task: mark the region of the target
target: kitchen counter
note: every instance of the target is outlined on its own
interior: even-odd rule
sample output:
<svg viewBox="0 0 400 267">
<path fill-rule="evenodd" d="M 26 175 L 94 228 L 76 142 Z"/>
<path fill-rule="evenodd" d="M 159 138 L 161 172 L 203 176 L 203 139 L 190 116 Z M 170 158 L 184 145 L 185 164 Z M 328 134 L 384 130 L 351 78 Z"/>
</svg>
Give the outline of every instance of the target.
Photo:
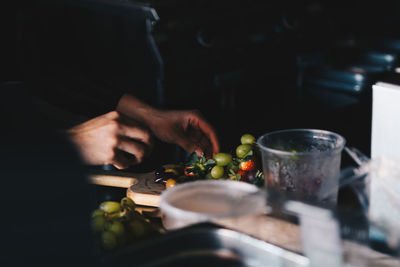
<svg viewBox="0 0 400 267">
<path fill-rule="evenodd" d="M 306 255 L 302 241 L 302 230 L 296 218 L 268 213 L 255 216 L 242 217 L 228 220 L 220 220 L 213 222 L 222 228 L 233 230 L 275 246 L 298 255 Z M 359 231 L 364 237 L 358 239 L 346 238 L 342 238 L 340 242 L 343 260 L 347 266 L 400 266 L 400 258 L 378 250 L 372 247 L 365 236 L 365 226 L 361 222 Z M 168 231 L 163 227 L 160 212 L 157 207 L 139 206 L 136 208 L 151 219 L 152 225 L 161 233 L 161 237 L 154 237 L 155 244 L 158 238 L 169 235 L 171 231 Z M 96 185 L 99 199 L 119 199 L 126 195 L 126 189 L 103 186 Z M 343 188 L 339 193 L 339 199 L 342 206 L 344 201 L 348 205 L 341 208 L 347 208 L 347 214 L 355 214 L 359 206 L 348 188 Z M 326 242 L 326 238 L 322 236 L 319 242 Z M 354 220 L 359 221 L 362 219 L 355 217 Z"/>
</svg>

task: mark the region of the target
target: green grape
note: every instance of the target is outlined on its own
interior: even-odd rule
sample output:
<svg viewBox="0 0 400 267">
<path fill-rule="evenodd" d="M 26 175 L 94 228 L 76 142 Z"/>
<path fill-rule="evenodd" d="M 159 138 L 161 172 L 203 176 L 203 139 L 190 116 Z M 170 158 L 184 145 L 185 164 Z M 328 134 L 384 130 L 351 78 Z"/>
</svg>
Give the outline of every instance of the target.
<svg viewBox="0 0 400 267">
<path fill-rule="evenodd" d="M 120 237 L 124 235 L 125 234 L 125 230 L 124 226 L 121 222 L 117 220 L 114 220 L 110 222 L 108 226 L 108 231 L 110 231 L 114 233 L 117 237 Z"/>
<path fill-rule="evenodd" d="M 239 145 L 236 149 L 236 154 L 238 158 L 244 158 L 248 152 L 250 152 L 252 150 L 252 146 L 248 144 L 241 144 L 243 145 Z"/>
<path fill-rule="evenodd" d="M 102 247 L 106 250 L 112 250 L 116 248 L 118 244 L 118 240 L 116 234 L 111 231 L 106 231 L 102 233 L 101 240 Z"/>
<path fill-rule="evenodd" d="M 103 231 L 104 228 L 106 224 L 106 218 L 102 216 L 97 216 L 93 218 L 92 219 L 92 223 L 91 225 L 94 232 L 99 232 Z"/>
<path fill-rule="evenodd" d="M 120 211 L 121 210 L 121 206 L 119 202 L 113 201 L 105 201 L 100 204 L 99 208 L 105 212 L 110 213 L 115 213 Z"/>
<path fill-rule="evenodd" d="M 248 144 L 250 145 L 255 143 L 255 137 L 253 135 L 249 134 L 245 134 L 241 136 L 241 144 Z"/>
<path fill-rule="evenodd" d="M 217 165 L 221 166 L 225 166 L 232 162 L 232 155 L 227 153 L 218 153 L 214 156 L 214 160 L 215 160 Z"/>
<path fill-rule="evenodd" d="M 137 207 L 136 206 L 135 202 L 131 199 L 127 197 L 123 197 L 121 200 L 120 204 L 122 208 L 127 208 L 133 210 Z"/>
<path fill-rule="evenodd" d="M 145 224 L 139 219 L 134 219 L 128 223 L 129 227 L 130 227 L 130 231 L 134 237 L 139 238 L 143 237 L 147 234 L 147 230 Z"/>
<path fill-rule="evenodd" d="M 105 212 L 104 211 L 100 209 L 97 209 L 93 211 L 92 214 L 92 218 L 99 216 L 104 216 L 105 214 Z"/>
<path fill-rule="evenodd" d="M 224 173 L 224 168 L 221 166 L 215 165 L 217 166 L 214 166 L 211 170 L 211 176 L 216 179 L 223 177 Z"/>
</svg>

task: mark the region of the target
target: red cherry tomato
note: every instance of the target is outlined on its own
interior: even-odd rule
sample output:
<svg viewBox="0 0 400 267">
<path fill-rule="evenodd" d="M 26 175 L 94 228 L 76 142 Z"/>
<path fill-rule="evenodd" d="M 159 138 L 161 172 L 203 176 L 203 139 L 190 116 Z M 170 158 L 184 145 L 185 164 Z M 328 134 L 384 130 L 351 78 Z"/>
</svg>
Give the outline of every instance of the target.
<svg viewBox="0 0 400 267">
<path fill-rule="evenodd" d="M 194 173 L 192 171 L 193 167 L 187 166 L 186 165 L 184 172 L 185 175 L 188 176 L 194 176 Z"/>
<path fill-rule="evenodd" d="M 255 162 L 252 160 L 248 160 L 250 161 L 245 161 L 241 162 L 239 166 L 240 166 L 240 170 L 246 171 L 250 171 L 254 170 L 256 166 L 255 167 Z"/>
</svg>

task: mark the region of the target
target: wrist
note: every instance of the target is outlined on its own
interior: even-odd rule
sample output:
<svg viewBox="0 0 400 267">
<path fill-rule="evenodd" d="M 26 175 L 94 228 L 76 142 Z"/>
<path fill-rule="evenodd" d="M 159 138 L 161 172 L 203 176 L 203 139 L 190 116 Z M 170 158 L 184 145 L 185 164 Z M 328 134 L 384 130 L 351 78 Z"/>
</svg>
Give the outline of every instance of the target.
<svg viewBox="0 0 400 267">
<path fill-rule="evenodd" d="M 144 102 L 129 94 L 124 94 L 120 99 L 117 105 L 116 110 L 121 113 L 133 119 L 146 124 L 151 125 L 155 117 L 158 117 L 160 111 L 156 109 Z"/>
</svg>

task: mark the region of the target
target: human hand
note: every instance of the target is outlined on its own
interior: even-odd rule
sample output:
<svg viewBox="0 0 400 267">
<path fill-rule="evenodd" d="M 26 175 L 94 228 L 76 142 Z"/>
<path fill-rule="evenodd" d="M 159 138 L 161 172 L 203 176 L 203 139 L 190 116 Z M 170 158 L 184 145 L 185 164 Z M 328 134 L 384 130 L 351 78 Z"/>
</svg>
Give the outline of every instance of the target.
<svg viewBox="0 0 400 267">
<path fill-rule="evenodd" d="M 135 164 L 141 163 L 146 155 L 151 151 L 152 145 L 152 139 L 149 131 L 137 122 L 115 111 L 112 111 L 71 128 L 67 132 L 69 138 L 76 146 L 81 155 L 84 162 L 91 165 L 102 165 L 111 164 L 119 169 L 123 169 Z"/>
<path fill-rule="evenodd" d="M 209 158 L 219 152 L 219 143 L 214 129 L 203 117 L 197 110 L 161 110 L 153 108 L 130 94 L 124 94 L 121 98 L 117 106 L 118 111 L 148 126 L 154 135 L 164 142 L 177 144 L 190 153 L 195 152 L 199 155 L 204 155 Z"/>
<path fill-rule="evenodd" d="M 203 117 L 199 111 L 195 110 L 174 110 L 168 111 L 161 111 L 153 112 L 151 120 L 149 122 L 149 126 L 153 134 L 161 140 L 168 143 L 174 143 L 180 146 L 189 153 L 196 152 L 199 156 L 203 155 L 207 157 L 211 157 L 219 152 L 219 143 L 214 129 Z"/>
</svg>

